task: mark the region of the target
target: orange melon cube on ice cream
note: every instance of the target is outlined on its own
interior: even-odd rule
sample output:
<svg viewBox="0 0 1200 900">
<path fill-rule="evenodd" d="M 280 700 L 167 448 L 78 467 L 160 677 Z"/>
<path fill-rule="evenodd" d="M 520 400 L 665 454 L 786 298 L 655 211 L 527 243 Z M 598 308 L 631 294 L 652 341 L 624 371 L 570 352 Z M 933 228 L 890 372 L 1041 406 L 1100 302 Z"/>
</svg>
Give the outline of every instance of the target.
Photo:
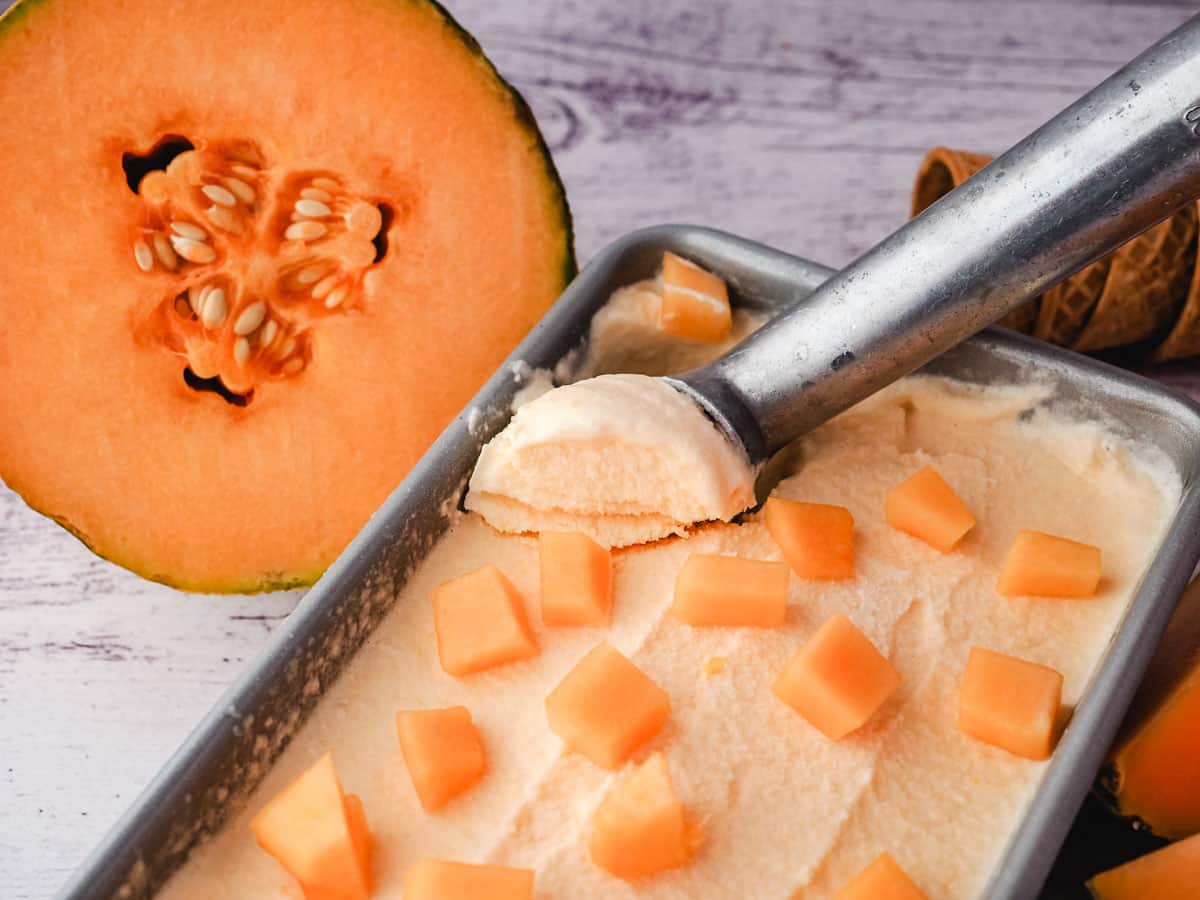
<svg viewBox="0 0 1200 900">
<path fill-rule="evenodd" d="M 421 860 L 410 867 L 405 874 L 403 885 L 403 900 L 500 900 L 532 900 L 534 884 L 533 870 L 489 865 L 478 865 L 438 860 Z"/>
<path fill-rule="evenodd" d="M 475 784 L 482 778 L 486 767 L 484 748 L 470 713 L 464 706 L 450 708 L 400 711 L 396 718 L 398 738 L 409 775 L 423 809 L 428 812 L 438 810 L 450 800 Z"/>
<path fill-rule="evenodd" d="M 833 900 L 927 900 L 926 896 L 916 885 L 889 853 L 883 853 L 835 894 Z"/>
<path fill-rule="evenodd" d="M 689 261 L 666 251 L 663 258 L 660 324 L 662 331 L 673 336 L 696 341 L 715 342 L 725 339 L 731 331 L 732 315 L 726 284 L 722 279 Z"/>
<path fill-rule="evenodd" d="M 1101 577 L 1101 550 L 1094 546 L 1040 532 L 1027 530 L 1018 533 L 1003 565 L 997 586 L 998 593 L 1005 596 L 1035 596 L 1073 598 L 1091 597 L 1096 593 Z"/>
<path fill-rule="evenodd" d="M 670 707 L 668 695 L 630 660 L 606 643 L 601 643 L 582 658 L 549 695 L 545 702 L 549 725 L 570 750 L 580 753 L 602 768 L 615 769 L 624 763 L 636 749 L 657 734 L 669 717 Z"/>
<path fill-rule="evenodd" d="M 774 694 L 832 740 L 839 740 L 862 726 L 883 704 L 899 685 L 901 677 L 888 660 L 844 614 L 835 614 L 826 621 L 792 659 L 773 683 Z"/>
<path fill-rule="evenodd" d="M 890 526 L 919 539 L 942 552 L 949 552 L 976 524 L 974 516 L 954 491 L 933 468 L 926 466 L 889 491 L 885 500 L 885 517 Z"/>
<path fill-rule="evenodd" d="M 609 623 L 612 598 L 612 564 L 610 551 L 582 533 L 547 532 L 539 534 L 539 550 L 542 621 L 549 626 L 603 626 Z"/>
<path fill-rule="evenodd" d="M 853 578 L 855 573 L 853 538 L 854 519 L 849 510 L 839 506 L 792 501 L 771 496 L 764 506 L 764 521 L 768 531 L 790 567 L 801 578 L 815 580 L 839 580 Z"/>
<path fill-rule="evenodd" d="M 976 646 L 971 648 L 960 690 L 958 723 L 960 730 L 976 739 L 1003 749 L 1018 756 L 1038 760 L 1048 758 L 1054 747 L 1056 722 L 1061 702 L 1063 676 L 1049 667 Z"/>
<path fill-rule="evenodd" d="M 249 824 L 257 841 L 300 885 L 306 897 L 312 900 L 367 900 L 370 893 L 370 838 L 361 804 L 356 796 L 343 794 L 331 754 L 326 754 L 265 805 Z"/>
<path fill-rule="evenodd" d="M 589 855 L 595 865 L 624 880 L 633 880 L 683 865 L 691 858 L 703 839 L 700 828 L 687 820 L 683 806 L 677 798 L 663 755 L 656 753 L 639 766 L 629 778 L 611 790 L 595 811 L 588 847 Z"/>
<path fill-rule="evenodd" d="M 734 626 L 779 627 L 784 623 L 787 605 L 789 572 L 786 563 L 706 554 L 694 554 L 685 562 L 676 579 L 674 601 L 669 613 L 676 620 L 694 626 Z"/>
<path fill-rule="evenodd" d="M 528 659 L 538 655 L 540 648 L 527 620 L 522 597 L 513 584 L 492 564 L 439 585 L 431 592 L 439 657 L 443 670 L 454 676 L 467 675 L 500 665 Z"/>
</svg>

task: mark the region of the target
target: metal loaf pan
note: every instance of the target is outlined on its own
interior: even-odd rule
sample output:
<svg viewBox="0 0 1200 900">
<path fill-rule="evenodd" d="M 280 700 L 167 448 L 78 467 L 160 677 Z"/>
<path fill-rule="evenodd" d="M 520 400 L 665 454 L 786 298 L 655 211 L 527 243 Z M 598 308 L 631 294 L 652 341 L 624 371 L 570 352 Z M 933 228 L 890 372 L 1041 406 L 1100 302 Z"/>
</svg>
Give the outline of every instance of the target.
<svg viewBox="0 0 1200 900">
<path fill-rule="evenodd" d="M 260 656 L 223 696 L 59 894 L 72 900 L 151 898 L 197 843 L 216 830 L 249 793 L 353 654 L 387 612 L 407 578 L 445 529 L 444 510 L 456 504 L 481 446 L 507 422 L 512 397 L 533 368 L 552 368 L 584 339 L 590 318 L 615 288 L 654 273 L 666 248 L 694 259 L 728 278 L 735 303 L 774 310 L 803 298 L 832 272 L 825 267 L 716 231 L 686 226 L 660 226 L 632 233 L 609 246 L 596 257 L 385 502 L 354 541 L 270 639 Z M 1184 490 L 1173 523 L 1059 744 L 1038 791 L 985 892 L 987 900 L 1027 900 L 1037 895 L 1200 552 L 1200 407 L 1150 381 L 1084 357 L 1001 330 L 989 330 L 934 361 L 926 370 L 974 382 L 1011 383 L 1037 378 L 1056 385 L 1051 404 L 1072 415 L 1094 419 L 1134 442 L 1155 446 L 1178 471 Z"/>
</svg>

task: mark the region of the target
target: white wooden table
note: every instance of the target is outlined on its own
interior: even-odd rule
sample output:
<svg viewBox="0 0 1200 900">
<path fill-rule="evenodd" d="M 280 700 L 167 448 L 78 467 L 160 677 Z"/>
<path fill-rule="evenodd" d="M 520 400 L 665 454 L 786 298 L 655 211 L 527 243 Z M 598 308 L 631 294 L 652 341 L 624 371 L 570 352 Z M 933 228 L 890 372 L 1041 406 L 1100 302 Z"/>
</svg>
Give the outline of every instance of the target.
<svg viewBox="0 0 1200 900">
<path fill-rule="evenodd" d="M 641 5 L 622 0 L 445 0 L 534 107 L 562 172 L 575 215 L 581 263 L 612 237 L 639 226 L 666 221 L 711 224 L 837 265 L 855 256 L 904 220 L 916 162 L 936 143 L 993 152 L 1004 148 L 1189 15 L 1183 2 L 944 2 L 936 0 L 663 0 Z M 0 895 L 14 900 L 51 895 L 298 601 L 297 592 L 255 597 L 194 597 L 146 582 L 94 556 L 64 531 L 0 488 Z"/>
</svg>

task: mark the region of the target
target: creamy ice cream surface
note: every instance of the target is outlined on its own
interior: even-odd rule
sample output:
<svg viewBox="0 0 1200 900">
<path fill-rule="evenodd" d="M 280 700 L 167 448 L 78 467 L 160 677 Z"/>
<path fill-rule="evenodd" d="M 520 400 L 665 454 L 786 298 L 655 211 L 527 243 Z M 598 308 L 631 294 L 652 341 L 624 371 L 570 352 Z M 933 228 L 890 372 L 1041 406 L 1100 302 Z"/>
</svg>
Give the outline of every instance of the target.
<svg viewBox="0 0 1200 900">
<path fill-rule="evenodd" d="M 374 898 L 398 900 L 405 871 L 423 857 L 533 868 L 536 900 L 826 900 L 881 852 L 888 851 L 932 900 L 978 897 L 1039 784 L 1048 763 L 1022 759 L 970 738 L 957 728 L 958 689 L 973 644 L 1053 667 L 1064 675 L 1064 709 L 1077 703 L 1163 536 L 1181 489 L 1170 469 L 1095 426 L 1047 412 L 1041 388 L 976 387 L 922 376 L 906 379 L 816 430 L 798 443 L 796 469 L 775 488 L 780 497 L 846 506 L 854 514 L 856 574 L 852 581 L 816 582 L 790 576 L 786 619 L 782 628 L 692 628 L 669 617 L 677 572 L 695 552 L 777 561 L 782 556 L 758 515 L 686 529 L 693 519 L 723 519 L 749 503 L 750 467 L 692 403 L 662 382 L 631 375 L 602 375 L 530 399 L 479 459 L 467 504 L 505 529 L 584 529 L 609 545 L 660 533 L 680 536 L 615 551 L 612 622 L 606 627 L 545 628 L 540 621 L 538 541 L 530 534 L 498 532 L 476 512 L 451 512 L 450 529 L 412 574 L 398 599 L 238 814 L 194 855 L 161 893 L 165 900 L 235 900 L 302 896 L 293 879 L 255 843 L 248 822 L 265 804 L 330 749 L 345 789 L 361 797 L 374 840 Z M 574 665 L 602 640 L 624 653 L 670 697 L 670 722 L 619 772 L 606 772 L 564 747 L 548 726 L 543 701 Z M 832 742 L 771 694 L 772 681 L 821 624 L 837 612 L 847 614 L 900 673 L 900 687 L 864 727 Z M 707 836 L 696 856 L 682 867 L 634 882 L 621 881 L 592 864 L 587 848 L 593 812 L 631 767 L 655 752 L 663 753 L 679 797 Z M 518 587 L 541 649 L 535 658 L 466 677 L 450 677 L 439 664 L 430 596 L 436 586 L 488 564 L 495 565 Z M 395 713 L 462 704 L 469 709 L 482 737 L 488 767 L 482 781 L 433 814 L 422 811 L 397 744 Z M 1104 576 L 1096 597 L 1080 600 L 1001 598 L 995 591 L 997 572 L 1015 534 L 1024 528 L 1064 535 L 1102 548 Z M 979 521 L 954 552 L 943 553 L 885 524 L 887 491 L 926 464 L 937 469 Z M 653 329 L 644 298 L 628 293 L 594 324 L 592 349 Z M 626 363 L 658 373 L 703 362 L 694 346 L 675 359 L 664 353 Z M 583 370 L 593 376 L 606 369 L 589 356 Z"/>
<path fill-rule="evenodd" d="M 673 374 L 698 367 L 725 353 L 760 327 L 768 318 L 763 312 L 742 307 L 733 309 L 731 333 L 724 341 L 713 343 L 681 340 L 666 334 L 660 329 L 661 287 L 655 280 L 643 280 L 616 290 L 593 318 L 584 354 L 574 373 L 576 378 L 586 378 L 601 374 L 633 372 L 649 375 Z"/>
<path fill-rule="evenodd" d="M 607 546 L 625 546 L 681 533 L 697 522 L 729 519 L 754 504 L 754 471 L 739 448 L 734 447 L 692 401 L 660 379 L 639 375 L 611 373 L 553 389 L 519 408 L 508 426 L 484 447 L 470 482 L 466 505 L 499 530 L 512 532 L 581 531 Z"/>
<path fill-rule="evenodd" d="M 401 597 L 235 820 L 201 849 L 165 889 L 166 900 L 216 900 L 299 896 L 290 878 L 253 841 L 247 821 L 270 798 L 330 748 L 347 790 L 362 796 L 376 841 L 377 898 L 398 898 L 404 870 L 422 856 L 534 868 L 538 899 L 826 898 L 882 850 L 890 851 L 933 900 L 977 897 L 1047 766 L 976 742 L 956 729 L 956 693 L 969 647 L 975 643 L 1052 666 L 1065 675 L 1064 704 L 1077 702 L 1162 535 L 1180 486 L 1106 433 L 1037 412 L 1037 391 L 970 388 L 941 380 L 907 379 L 821 428 L 802 441 L 803 466 L 776 489 L 780 496 L 846 505 L 855 514 L 858 573 L 853 581 L 825 583 L 791 579 L 787 623 L 779 629 L 691 628 L 667 618 L 675 575 L 688 555 L 699 552 L 778 560 L 779 552 L 759 520 L 705 526 L 685 536 L 616 553 L 613 622 L 607 629 L 540 627 L 536 540 L 498 533 L 473 514 L 461 514 L 406 586 Z M 670 694 L 670 724 L 638 756 L 663 751 L 682 799 L 703 824 L 708 840 L 689 866 L 626 884 L 594 867 L 585 851 L 591 812 L 623 773 L 608 773 L 564 749 L 547 725 L 542 700 L 576 661 L 601 639 L 614 644 Z M 886 653 L 903 678 L 900 689 L 866 727 L 832 743 L 771 695 L 770 683 L 798 647 L 834 612 L 844 612 Z M 543 652 L 535 659 L 466 678 L 451 678 L 438 665 L 429 597 L 434 586 L 488 563 L 498 564 L 524 594 Z M 485 780 L 437 814 L 422 813 L 397 748 L 393 716 L 398 709 L 467 705 L 480 727 L 489 761 Z M 1103 547 L 1105 574 L 1098 596 L 1089 600 L 1005 599 L 995 594 L 996 571 L 1015 533 L 1024 527 L 1062 534 Z M 975 513 L 980 523 L 957 550 L 946 555 L 886 526 L 882 507 L 888 489 L 925 464 L 935 465 Z"/>
</svg>

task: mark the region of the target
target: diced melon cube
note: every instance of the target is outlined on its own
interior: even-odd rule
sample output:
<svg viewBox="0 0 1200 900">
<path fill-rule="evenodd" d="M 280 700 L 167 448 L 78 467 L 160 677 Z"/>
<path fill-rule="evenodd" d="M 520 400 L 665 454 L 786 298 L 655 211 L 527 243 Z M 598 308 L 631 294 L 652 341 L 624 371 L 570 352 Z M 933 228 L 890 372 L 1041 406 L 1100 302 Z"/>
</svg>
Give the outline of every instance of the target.
<svg viewBox="0 0 1200 900">
<path fill-rule="evenodd" d="M 670 613 L 676 620 L 694 626 L 740 626 L 779 627 L 784 623 L 787 605 L 789 572 L 786 563 L 695 553 L 685 562 L 676 579 L 674 600 Z"/>
<path fill-rule="evenodd" d="M 494 900 L 532 900 L 534 884 L 533 870 L 489 865 L 479 865 L 437 860 L 421 860 L 410 867 L 405 874 L 403 885 L 403 900 Z"/>
<path fill-rule="evenodd" d="M 647 759 L 630 777 L 610 791 L 595 811 L 588 848 L 593 864 L 626 881 L 643 877 L 683 865 L 690 859 L 704 839 L 698 825 L 688 822 L 683 806 L 677 798 L 671 778 L 662 755 L 657 753 Z"/>
<path fill-rule="evenodd" d="M 1196 900 L 1200 895 L 1200 832 L 1094 876 L 1086 885 L 1097 900 Z"/>
<path fill-rule="evenodd" d="M 504 664 L 529 659 L 539 654 L 540 648 L 526 618 L 523 599 L 513 584 L 493 565 L 486 565 L 474 571 L 440 585 L 431 592 L 439 656 L 443 669 L 451 675 L 462 676 Z"/>
<path fill-rule="evenodd" d="M 922 540 L 942 552 L 949 552 L 976 524 L 974 516 L 954 491 L 933 468 L 926 466 L 888 492 L 885 502 L 885 516 L 890 526 Z"/>
<path fill-rule="evenodd" d="M 764 512 L 765 526 L 792 570 L 801 578 L 813 580 L 839 580 L 853 578 L 855 574 L 853 539 L 854 520 L 849 510 L 839 506 L 800 502 L 773 497 L 766 501 Z"/>
<path fill-rule="evenodd" d="M 1094 546 L 1039 532 L 1026 530 L 1018 534 L 1003 565 L 997 587 L 999 593 L 1007 597 L 1018 595 L 1075 598 L 1091 597 L 1095 594 L 1101 578 L 1101 550 Z"/>
<path fill-rule="evenodd" d="M 612 598 L 612 564 L 610 551 L 583 533 L 544 532 L 539 535 L 539 547 L 542 619 L 547 626 L 603 626 L 609 623 Z"/>
<path fill-rule="evenodd" d="M 1052 668 L 976 646 L 971 648 L 960 689 L 958 726 L 964 733 L 1021 757 L 1038 760 L 1048 758 L 1054 747 L 1056 721 L 1060 708 L 1063 679 L 1061 674 Z"/>
<path fill-rule="evenodd" d="M 663 260 L 663 289 L 660 319 L 660 327 L 665 333 L 686 339 L 708 342 L 721 341 L 729 335 L 732 325 L 732 315 L 725 281 L 691 262 L 666 251 Z"/>
<path fill-rule="evenodd" d="M 344 794 L 343 799 L 343 805 L 352 846 L 359 869 L 366 874 L 366 880 L 369 888 L 370 880 L 370 865 L 372 846 L 372 840 L 363 805 L 359 797 L 353 794 Z"/>
<path fill-rule="evenodd" d="M 427 811 L 435 811 L 480 780 L 486 768 L 484 748 L 470 713 L 464 706 L 450 708 L 399 711 L 396 718 L 398 737 L 409 775 L 422 806 Z"/>
<path fill-rule="evenodd" d="M 772 685 L 774 694 L 832 740 L 839 740 L 862 726 L 899 686 L 901 676 L 860 630 L 844 614 L 835 614 L 823 624 L 787 665 Z"/>
<path fill-rule="evenodd" d="M 607 769 L 616 769 L 627 760 L 636 749 L 658 733 L 669 717 L 670 707 L 668 695 L 630 660 L 606 643 L 601 643 L 581 659 L 546 699 L 545 704 L 550 727 L 565 743 L 569 749 L 582 754 L 596 764 Z"/>
<path fill-rule="evenodd" d="M 888 853 L 883 853 L 834 895 L 834 900 L 927 900 L 926 896 Z"/>
<path fill-rule="evenodd" d="M 326 754 L 265 805 L 249 824 L 257 841 L 300 885 L 306 897 L 345 900 L 366 900 L 370 893 L 370 838 L 361 804 L 355 795 L 344 795 L 330 754 Z"/>
</svg>

